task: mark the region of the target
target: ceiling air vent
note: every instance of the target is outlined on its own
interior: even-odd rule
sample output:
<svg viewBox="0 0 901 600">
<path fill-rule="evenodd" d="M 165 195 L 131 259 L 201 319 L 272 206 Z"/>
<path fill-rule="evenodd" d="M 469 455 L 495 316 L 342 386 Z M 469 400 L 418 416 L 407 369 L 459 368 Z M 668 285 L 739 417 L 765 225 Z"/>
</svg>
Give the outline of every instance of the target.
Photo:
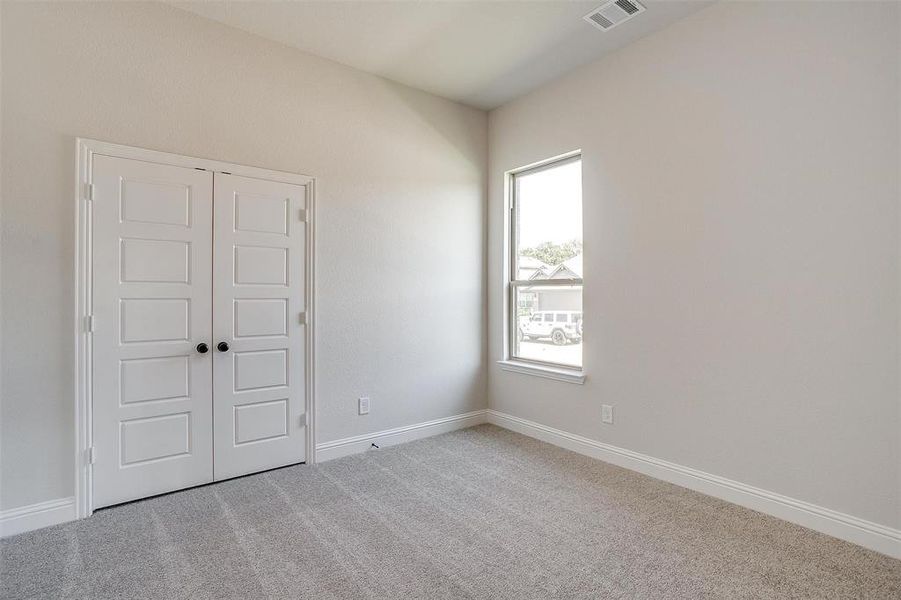
<svg viewBox="0 0 901 600">
<path fill-rule="evenodd" d="M 628 20 L 638 14 L 645 11 L 645 7 L 640 4 L 635 0 L 611 0 L 583 17 L 587 21 L 601 30 L 606 31 Z"/>
</svg>

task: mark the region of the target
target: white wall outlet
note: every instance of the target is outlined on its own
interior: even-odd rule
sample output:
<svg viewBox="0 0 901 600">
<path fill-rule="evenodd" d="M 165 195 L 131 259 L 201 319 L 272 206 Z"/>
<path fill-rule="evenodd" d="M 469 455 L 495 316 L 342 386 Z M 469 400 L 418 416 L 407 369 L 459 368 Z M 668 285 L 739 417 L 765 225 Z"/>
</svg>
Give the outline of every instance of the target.
<svg viewBox="0 0 901 600">
<path fill-rule="evenodd" d="M 369 414 L 370 410 L 370 397 L 360 397 L 358 400 L 358 405 L 359 415 L 364 415 Z"/>
<path fill-rule="evenodd" d="M 613 424 L 613 407 L 610 405 L 601 405 L 601 419 L 603 423 Z"/>
</svg>

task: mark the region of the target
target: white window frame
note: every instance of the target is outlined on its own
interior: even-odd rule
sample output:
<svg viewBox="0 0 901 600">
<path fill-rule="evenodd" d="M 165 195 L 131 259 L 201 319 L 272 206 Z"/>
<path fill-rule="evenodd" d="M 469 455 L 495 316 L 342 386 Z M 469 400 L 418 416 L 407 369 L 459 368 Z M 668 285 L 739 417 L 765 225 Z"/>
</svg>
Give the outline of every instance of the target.
<svg viewBox="0 0 901 600">
<path fill-rule="evenodd" d="M 583 279 L 579 278 L 530 281 L 517 280 L 517 246 L 515 177 L 535 173 L 546 169 L 558 167 L 582 159 L 581 149 L 515 169 L 505 173 L 505 209 L 507 214 L 505 220 L 504 317 L 504 359 L 497 362 L 503 370 L 577 384 L 583 384 L 585 380 L 584 364 L 580 367 L 517 357 L 512 354 L 515 345 L 517 305 L 516 289 L 523 286 L 536 287 L 557 287 L 568 285 L 583 286 Z"/>
</svg>

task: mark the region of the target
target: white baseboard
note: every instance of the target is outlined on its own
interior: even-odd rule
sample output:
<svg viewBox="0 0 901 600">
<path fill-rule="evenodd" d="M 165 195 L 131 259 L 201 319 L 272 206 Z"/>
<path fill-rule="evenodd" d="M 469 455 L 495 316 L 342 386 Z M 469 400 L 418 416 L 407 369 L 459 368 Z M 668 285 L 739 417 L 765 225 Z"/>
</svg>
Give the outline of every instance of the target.
<svg viewBox="0 0 901 600">
<path fill-rule="evenodd" d="M 897 558 L 901 558 L 901 530 L 895 529 L 779 494 L 642 454 L 593 440 L 498 411 L 488 410 L 488 422 L 513 431 L 628 469 L 746 507 Z"/>
<path fill-rule="evenodd" d="M 467 413 L 359 436 L 318 444 L 316 448 L 316 461 L 324 461 L 368 450 L 373 442 L 383 447 L 436 435 L 484 423 L 487 421 L 487 410 L 479 410 Z M 6 510 L 0 512 L 0 537 L 6 537 L 77 519 L 74 496 Z"/>
<path fill-rule="evenodd" d="M 30 505 L 7 510 L 0 511 L 0 537 L 5 537 L 69 521 L 76 520 L 75 497 L 69 497 Z"/>
<path fill-rule="evenodd" d="M 369 450 L 373 442 L 383 447 L 420 439 L 487 422 L 576 452 L 789 521 L 897 558 L 901 558 L 901 531 L 836 511 L 701 471 L 607 444 L 494 410 L 480 410 L 449 417 L 319 444 L 316 448 L 316 461 L 325 461 Z M 75 498 L 69 497 L 6 510 L 0 512 L 0 537 L 5 537 L 76 519 Z"/>
<path fill-rule="evenodd" d="M 384 447 L 428 437 L 480 424 L 487 422 L 487 409 L 475 411 L 411 425 L 317 444 L 316 449 L 316 462 L 322 462 L 366 451 L 371 448 L 371 444 L 375 443 L 380 447 Z"/>
</svg>

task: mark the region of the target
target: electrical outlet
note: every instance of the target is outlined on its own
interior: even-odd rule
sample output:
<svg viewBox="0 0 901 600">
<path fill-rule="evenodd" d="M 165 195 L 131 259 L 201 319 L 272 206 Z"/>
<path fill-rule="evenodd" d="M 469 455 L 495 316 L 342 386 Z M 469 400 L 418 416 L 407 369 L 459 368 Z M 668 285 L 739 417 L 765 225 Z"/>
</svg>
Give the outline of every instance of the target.
<svg viewBox="0 0 901 600">
<path fill-rule="evenodd" d="M 613 424 L 613 407 L 610 405 L 601 405 L 601 419 L 603 423 Z"/>
<path fill-rule="evenodd" d="M 370 397 L 360 397 L 358 400 L 359 415 L 364 415 L 369 414 L 370 410 Z"/>
</svg>

